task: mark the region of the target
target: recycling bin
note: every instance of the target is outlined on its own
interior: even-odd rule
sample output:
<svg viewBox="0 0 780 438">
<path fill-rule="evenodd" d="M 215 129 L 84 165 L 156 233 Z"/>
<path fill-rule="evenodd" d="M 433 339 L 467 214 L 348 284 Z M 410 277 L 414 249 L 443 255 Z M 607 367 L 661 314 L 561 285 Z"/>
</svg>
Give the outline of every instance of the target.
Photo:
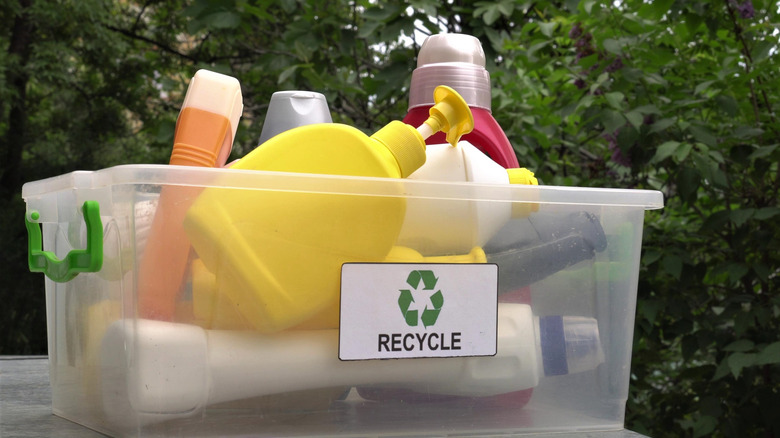
<svg viewBox="0 0 780 438">
<path fill-rule="evenodd" d="M 25 184 L 22 195 L 26 202 L 30 268 L 45 275 L 49 364 L 54 414 L 112 436 L 426 436 L 621 430 L 623 426 L 628 389 L 644 210 L 663 208 L 663 196 L 657 191 L 445 182 L 151 165 L 124 165 L 96 171 L 80 171 Z M 156 234 L 154 225 L 172 212 L 158 203 L 162 193 L 182 216 L 172 233 Z M 152 246 L 183 249 L 186 259 L 149 262 L 145 250 Z"/>
</svg>

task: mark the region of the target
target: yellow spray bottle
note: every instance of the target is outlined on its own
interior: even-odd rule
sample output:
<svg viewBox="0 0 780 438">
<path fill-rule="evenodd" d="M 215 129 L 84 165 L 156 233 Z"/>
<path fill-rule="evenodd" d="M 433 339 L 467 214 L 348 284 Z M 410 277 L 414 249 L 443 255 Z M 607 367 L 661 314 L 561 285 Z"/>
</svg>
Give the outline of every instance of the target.
<svg viewBox="0 0 780 438">
<path fill-rule="evenodd" d="M 328 193 L 292 192 L 212 187 L 204 190 L 185 216 L 184 227 L 203 264 L 214 276 L 217 296 L 224 295 L 247 325 L 263 332 L 273 332 L 296 326 L 338 302 L 341 265 L 346 262 L 383 261 L 398 237 L 405 215 L 405 201 L 403 197 L 358 196 Z M 401 178 L 408 176 L 425 162 L 425 138 L 439 131 L 446 132 L 449 143 L 456 145 L 460 136 L 473 130 L 473 117 L 465 101 L 450 87 L 439 87 L 434 94 L 435 104 L 430 111 L 431 117 L 417 129 L 399 121 L 392 122 L 369 137 L 353 127 L 339 124 L 321 124 L 302 126 L 275 136 L 234 164 L 231 169 L 280 171 L 355 176 Z"/>
</svg>

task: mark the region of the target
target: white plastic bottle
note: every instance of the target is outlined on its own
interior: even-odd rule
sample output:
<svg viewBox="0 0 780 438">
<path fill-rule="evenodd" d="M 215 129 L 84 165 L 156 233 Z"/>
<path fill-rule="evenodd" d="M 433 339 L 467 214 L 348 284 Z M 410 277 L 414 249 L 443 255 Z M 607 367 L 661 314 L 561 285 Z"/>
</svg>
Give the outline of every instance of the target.
<svg viewBox="0 0 780 438">
<path fill-rule="evenodd" d="M 143 415 L 141 421 L 154 421 L 189 414 L 209 404 L 265 395 L 334 386 L 380 385 L 389 384 L 400 388 L 419 389 L 424 386 L 430 393 L 472 396 L 489 396 L 535 387 L 543 376 L 560 375 L 593 369 L 604 360 L 596 320 L 591 318 L 554 316 L 539 318 L 533 315 L 530 306 L 522 304 L 498 304 L 498 346 L 496 356 L 388 360 L 340 361 L 338 355 L 338 330 L 289 331 L 266 335 L 255 332 L 218 331 L 204 330 L 197 326 L 149 320 L 119 320 L 109 328 L 102 344 L 101 387 L 107 412 L 116 418 L 126 414 L 127 401 L 119 398 L 126 397 L 134 413 Z"/>
<path fill-rule="evenodd" d="M 403 226 L 398 241 L 399 245 L 417 249 L 424 255 L 431 255 L 467 253 L 473 248 L 484 246 L 499 229 L 512 218 L 520 216 L 520 209 L 513 208 L 515 204 L 504 202 L 457 201 L 410 198 L 407 201 L 407 210 Z M 449 182 L 467 182 L 491 184 L 515 184 L 538 185 L 533 173 L 524 168 L 515 168 L 505 169 L 467 141 L 460 141 L 455 148 L 448 144 L 435 144 L 427 146 L 426 163 L 410 175 L 407 179 Z"/>
</svg>

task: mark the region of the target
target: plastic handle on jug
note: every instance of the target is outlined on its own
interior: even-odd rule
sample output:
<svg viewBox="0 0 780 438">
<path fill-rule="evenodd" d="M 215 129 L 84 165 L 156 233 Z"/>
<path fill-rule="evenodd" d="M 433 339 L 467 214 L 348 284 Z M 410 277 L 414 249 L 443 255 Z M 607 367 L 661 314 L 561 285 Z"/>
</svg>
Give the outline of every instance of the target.
<svg viewBox="0 0 780 438">
<path fill-rule="evenodd" d="M 465 100 L 453 89 L 447 86 L 438 86 L 434 91 L 434 98 L 435 104 L 431 107 L 429 112 L 430 116 L 424 123 L 417 128 L 424 139 L 439 131 L 443 131 L 446 135 L 447 142 L 455 147 L 462 136 L 471 132 L 474 128 L 474 120 L 473 115 Z"/>
<path fill-rule="evenodd" d="M 31 221 L 38 220 L 40 215 L 37 211 L 30 212 L 29 217 L 25 215 L 25 222 L 28 233 L 28 264 L 31 272 L 42 272 L 55 282 L 68 282 L 81 272 L 96 272 L 101 269 L 103 261 L 103 228 L 99 210 L 99 205 L 97 201 L 85 201 L 82 207 L 83 214 L 87 232 L 87 241 L 85 249 L 71 250 L 62 261 L 52 252 L 42 250 L 42 235 L 40 225 Z"/>
</svg>

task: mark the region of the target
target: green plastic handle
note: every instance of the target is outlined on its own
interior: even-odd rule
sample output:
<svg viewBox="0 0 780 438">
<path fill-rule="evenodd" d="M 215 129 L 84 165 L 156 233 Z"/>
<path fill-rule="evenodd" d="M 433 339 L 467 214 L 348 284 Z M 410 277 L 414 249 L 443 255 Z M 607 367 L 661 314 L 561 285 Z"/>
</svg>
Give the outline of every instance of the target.
<svg viewBox="0 0 780 438">
<path fill-rule="evenodd" d="M 42 235 L 40 226 L 30 220 L 38 220 L 40 216 L 37 211 L 30 212 L 29 217 L 25 216 L 25 222 L 28 234 L 28 264 L 31 272 L 42 272 L 55 282 L 68 282 L 81 272 L 96 272 L 101 269 L 103 261 L 103 227 L 100 215 L 98 201 L 85 201 L 82 209 L 87 231 L 87 240 L 86 249 L 75 249 L 70 251 L 62 261 L 53 252 L 42 250 Z"/>
</svg>

